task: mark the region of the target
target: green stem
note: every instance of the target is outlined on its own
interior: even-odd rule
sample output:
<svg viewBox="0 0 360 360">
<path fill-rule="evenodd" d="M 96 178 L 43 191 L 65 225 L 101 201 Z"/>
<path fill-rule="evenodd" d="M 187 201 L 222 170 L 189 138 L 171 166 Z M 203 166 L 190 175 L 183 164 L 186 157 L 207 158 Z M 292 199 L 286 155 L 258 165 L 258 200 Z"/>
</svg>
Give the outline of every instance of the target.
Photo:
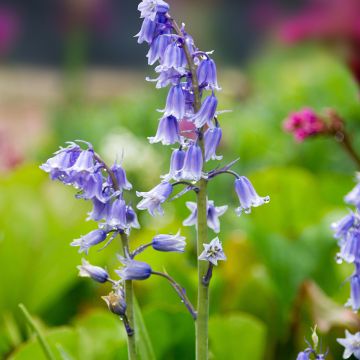
<svg viewBox="0 0 360 360">
<path fill-rule="evenodd" d="M 196 328 L 196 360 L 208 360 L 208 331 L 209 309 L 209 289 L 208 284 L 203 284 L 203 279 L 208 270 L 206 262 L 198 260 L 198 288 L 197 311 L 197 319 L 195 324 Z M 201 179 L 197 184 L 198 189 L 197 196 L 197 256 L 198 258 L 203 250 L 203 244 L 208 242 L 207 213 L 207 179 Z M 201 94 L 199 88 L 199 84 L 197 76 L 196 66 L 185 41 L 183 47 L 191 74 L 194 94 L 194 108 L 195 112 L 199 111 L 201 107 Z M 202 151 L 203 159 L 205 159 L 204 154 L 204 138 L 203 140 L 204 128 L 199 129 L 198 144 Z M 168 17 L 172 20 L 173 28 L 179 36 L 183 37 L 182 31 L 175 21 L 168 14 Z"/>
<path fill-rule="evenodd" d="M 128 335 L 128 360 L 137 360 L 136 343 L 135 338 L 136 334 L 135 330 L 134 311 L 134 299 L 133 282 L 130 280 L 125 280 L 125 299 L 127 306 L 126 313 L 128 324 L 135 333 Z M 129 251 L 128 236 L 124 233 L 121 233 L 121 238 L 124 255 L 128 257 Z"/>
<path fill-rule="evenodd" d="M 56 359 L 50 348 L 50 347 L 44 336 L 44 335 L 36 323 L 32 318 L 30 314 L 26 308 L 23 304 L 18 305 L 28 324 L 34 332 L 36 335 L 40 345 L 46 357 L 50 360 L 54 360 Z"/>
<path fill-rule="evenodd" d="M 207 271 L 207 263 L 204 261 L 198 260 L 198 294 L 197 309 L 196 332 L 196 360 L 208 360 L 208 329 L 209 307 L 209 289 L 208 284 L 203 284 L 203 279 Z M 203 244 L 207 242 L 208 238 L 207 219 L 207 183 L 205 179 L 201 179 L 198 184 L 199 190 L 197 197 L 197 256 L 199 257 L 203 249 Z"/>
</svg>

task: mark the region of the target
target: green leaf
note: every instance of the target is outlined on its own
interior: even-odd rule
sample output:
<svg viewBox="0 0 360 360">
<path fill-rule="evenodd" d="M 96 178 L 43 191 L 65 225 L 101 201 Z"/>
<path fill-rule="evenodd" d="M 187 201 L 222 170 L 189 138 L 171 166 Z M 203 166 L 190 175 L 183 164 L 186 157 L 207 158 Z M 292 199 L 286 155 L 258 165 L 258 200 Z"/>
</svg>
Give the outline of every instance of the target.
<svg viewBox="0 0 360 360">
<path fill-rule="evenodd" d="M 257 319 L 245 314 L 236 313 L 224 316 L 215 316 L 210 319 L 209 327 L 210 349 L 214 359 L 239 360 L 260 360 L 264 358 L 266 337 L 266 330 L 264 325 Z"/>
<path fill-rule="evenodd" d="M 137 343 L 137 347 L 141 360 L 154 360 L 156 359 L 155 355 L 150 338 L 139 306 L 135 298 L 134 308 L 135 318 L 135 324 L 137 333 L 136 337 Z"/>
<path fill-rule="evenodd" d="M 47 342 L 49 343 L 52 351 L 55 355 L 55 358 L 59 360 L 63 360 L 64 358 L 63 354 L 67 354 L 67 358 L 81 359 L 80 355 L 79 340 L 79 335 L 77 331 L 73 329 L 66 327 L 62 327 L 49 331 L 45 337 Z M 12 355 L 10 356 L 8 360 L 28 360 L 32 359 L 41 360 L 47 360 L 36 338 L 33 338 L 27 342 L 23 345 L 19 347 L 17 351 Z"/>
</svg>

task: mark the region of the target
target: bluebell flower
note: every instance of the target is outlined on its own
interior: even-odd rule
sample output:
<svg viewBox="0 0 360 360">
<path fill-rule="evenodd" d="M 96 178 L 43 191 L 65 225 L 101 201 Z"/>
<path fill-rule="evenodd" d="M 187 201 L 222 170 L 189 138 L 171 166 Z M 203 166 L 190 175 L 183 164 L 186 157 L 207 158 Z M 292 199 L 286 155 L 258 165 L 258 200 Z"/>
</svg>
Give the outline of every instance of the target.
<svg viewBox="0 0 360 360">
<path fill-rule="evenodd" d="M 102 298 L 106 303 L 110 311 L 115 314 L 120 316 L 124 316 L 126 312 L 127 306 L 125 299 L 125 295 L 124 291 L 122 287 L 118 287 L 115 291 L 110 292 L 108 296 L 102 296 Z"/>
<path fill-rule="evenodd" d="M 207 129 L 204 135 L 205 158 L 205 161 L 209 161 L 210 159 L 215 160 L 221 160 L 223 156 L 220 156 L 216 155 L 217 146 L 218 147 L 222 137 L 222 131 L 220 127 L 216 126 L 217 127 Z"/>
<path fill-rule="evenodd" d="M 70 144 L 67 148 L 63 148 L 56 152 L 52 158 L 48 159 L 45 163 L 40 166 L 41 169 L 50 174 L 51 180 L 59 180 L 63 182 L 67 183 L 71 182 L 69 174 L 69 170 L 74 164 L 80 154 L 82 150 L 78 145 L 74 143 L 70 143 Z"/>
<path fill-rule="evenodd" d="M 207 202 L 207 226 L 211 229 L 216 233 L 220 233 L 220 224 L 219 217 L 223 215 L 227 211 L 228 207 L 227 205 L 222 206 L 218 207 L 215 207 L 214 202 L 215 201 L 209 200 Z M 186 205 L 191 212 L 189 217 L 183 221 L 183 226 L 190 226 L 194 225 L 197 226 L 197 204 L 194 202 L 186 202 Z"/>
<path fill-rule="evenodd" d="M 296 359 L 297 360 L 310 360 L 309 353 L 310 352 L 304 351 L 303 351 L 299 353 Z"/>
<path fill-rule="evenodd" d="M 164 59 L 163 58 L 167 47 L 171 42 L 171 35 L 166 34 L 162 34 L 162 35 L 157 36 L 151 44 L 149 51 L 147 55 L 149 65 L 153 65 L 156 61 Z"/>
<path fill-rule="evenodd" d="M 251 207 L 256 207 L 264 204 L 269 202 L 270 200 L 269 196 L 261 197 L 257 194 L 253 186 L 249 180 L 244 176 L 242 176 L 235 180 L 235 190 L 238 196 L 240 202 L 240 206 L 235 211 L 239 217 L 243 211 L 247 214 L 251 213 Z"/>
<path fill-rule="evenodd" d="M 82 179 L 80 178 L 77 183 L 77 186 L 81 188 L 83 192 L 82 193 L 82 194 L 77 195 L 78 198 L 82 198 L 87 200 L 91 199 L 96 198 L 100 201 L 104 201 L 103 186 L 104 180 L 102 174 L 98 170 L 98 172 L 91 174 L 90 174 L 85 178 Z"/>
<path fill-rule="evenodd" d="M 181 140 L 180 136 L 179 127 L 177 119 L 173 116 L 167 116 L 169 117 L 164 117 L 160 120 L 157 131 L 155 137 L 148 137 L 150 143 L 156 143 L 160 142 L 164 145 L 168 145 L 173 144 Z"/>
<path fill-rule="evenodd" d="M 130 227 L 138 229 L 140 228 L 140 225 L 138 221 L 137 215 L 133 209 L 129 204 L 126 208 L 126 219 L 127 227 L 131 228 Z"/>
<path fill-rule="evenodd" d="M 140 210 L 148 210 L 153 217 L 157 213 L 161 215 L 164 213 L 161 204 L 165 202 L 171 194 L 173 189 L 170 183 L 164 181 L 148 192 L 136 192 L 138 197 L 143 197 L 143 199 L 138 203 L 137 208 Z"/>
<path fill-rule="evenodd" d="M 187 63 L 185 54 L 183 49 L 178 42 L 174 41 L 168 45 L 166 49 L 160 65 L 155 68 L 155 71 L 159 73 L 171 69 L 177 70 L 176 71 L 181 74 L 186 74 L 186 69 Z"/>
<path fill-rule="evenodd" d="M 216 113 L 218 102 L 218 101 L 214 94 L 211 94 L 211 95 L 205 98 L 199 111 L 190 118 L 190 120 L 194 122 L 197 128 L 202 128 L 206 123 L 209 127 L 213 127 L 212 121 L 214 118 Z"/>
<path fill-rule="evenodd" d="M 125 170 L 121 167 L 121 165 L 115 163 L 111 168 L 111 170 L 113 173 L 117 181 L 120 190 L 130 190 L 132 189 L 132 185 L 127 179 Z M 109 177 L 108 182 L 111 183 L 111 179 Z"/>
<path fill-rule="evenodd" d="M 338 239 L 343 238 L 345 238 L 351 228 L 354 226 L 356 217 L 355 218 L 355 214 L 351 211 L 349 214 L 337 222 L 331 224 L 332 231 L 333 229 L 334 231 L 334 237 Z"/>
<path fill-rule="evenodd" d="M 93 208 L 91 212 L 87 214 L 89 215 L 87 219 L 88 220 L 100 221 L 101 220 L 106 219 L 111 209 L 111 202 L 109 201 L 104 201 L 106 202 L 101 201 L 96 198 L 91 199 L 91 200 L 93 204 Z"/>
<path fill-rule="evenodd" d="M 355 334 L 351 334 L 348 330 L 345 330 L 345 338 L 338 338 L 337 341 L 340 344 L 345 348 L 343 355 L 343 359 L 347 359 L 351 357 L 353 354 L 355 358 L 360 359 L 360 332 L 356 332 Z"/>
<path fill-rule="evenodd" d="M 118 256 L 120 261 L 125 266 L 119 270 L 114 271 L 124 280 L 144 280 L 150 277 L 152 270 L 150 266 L 146 263 Z"/>
<path fill-rule="evenodd" d="M 106 219 L 106 223 L 108 226 L 123 229 L 127 228 L 127 224 L 126 213 L 127 209 L 126 204 L 124 200 L 120 198 L 119 198 L 115 200 L 114 200 L 111 206 L 111 208 Z"/>
<path fill-rule="evenodd" d="M 74 246 L 79 246 L 79 253 L 83 252 L 86 254 L 88 254 L 90 247 L 94 246 L 102 242 L 106 239 L 107 235 L 105 231 L 101 229 L 97 229 L 92 231 L 84 236 L 82 236 L 78 239 L 76 239 L 69 245 Z"/>
<path fill-rule="evenodd" d="M 151 44 L 153 40 L 155 33 L 156 27 L 156 23 L 155 21 L 148 18 L 145 18 L 142 24 L 141 28 L 139 32 L 135 37 L 138 37 L 138 43 L 141 44 L 141 43 L 146 42 L 149 44 Z"/>
<path fill-rule="evenodd" d="M 351 290 L 350 295 L 350 301 L 351 302 L 346 305 L 351 305 L 354 311 L 358 311 L 360 308 L 360 276 L 357 272 L 355 274 L 351 276 L 350 283 Z"/>
<path fill-rule="evenodd" d="M 360 230 L 354 229 L 350 231 L 349 231 L 345 239 L 341 242 L 341 246 L 339 256 L 344 260 L 349 263 L 351 263 L 355 261 L 356 260 L 360 260 Z"/>
<path fill-rule="evenodd" d="M 192 143 L 187 150 L 185 155 L 183 167 L 181 171 L 181 175 L 183 179 L 196 181 L 200 180 L 202 174 L 203 160 L 201 148 L 196 143 Z"/>
<path fill-rule="evenodd" d="M 182 236 L 180 236 L 180 230 L 178 233 L 174 235 L 164 234 L 160 234 L 154 237 L 152 241 L 152 247 L 156 250 L 166 252 L 184 252 L 184 251 L 186 244 L 185 240 L 186 238 Z"/>
<path fill-rule="evenodd" d="M 157 14 L 158 13 L 165 13 L 169 10 L 169 6 L 165 1 L 161 0 L 144 0 L 138 5 L 138 9 L 141 13 L 140 17 L 154 21 Z"/>
<path fill-rule="evenodd" d="M 161 72 L 157 78 L 153 79 L 147 77 L 146 80 L 152 82 L 157 82 L 156 87 L 157 89 L 167 87 L 169 84 L 174 85 L 178 84 L 182 75 L 176 70 L 171 68 Z"/>
<path fill-rule="evenodd" d="M 209 58 L 205 58 L 207 59 L 202 60 L 199 65 L 197 70 L 197 74 L 200 87 L 203 87 L 207 89 L 216 90 L 220 90 L 220 88 L 217 81 L 217 73 L 216 66 L 215 62 L 211 59 Z"/>
<path fill-rule="evenodd" d="M 78 173 L 84 173 L 89 174 L 94 173 L 95 169 L 95 160 L 94 153 L 93 149 L 88 149 L 80 152 L 80 153 L 72 167 L 68 168 L 71 174 L 76 177 Z"/>
<path fill-rule="evenodd" d="M 163 109 L 164 115 L 164 117 L 167 117 L 172 116 L 179 120 L 183 119 L 183 118 L 185 114 L 185 95 L 182 87 L 182 83 L 171 87 L 167 97 L 166 106 L 164 110 Z"/>
<path fill-rule="evenodd" d="M 79 276 L 84 277 L 89 277 L 94 280 L 100 283 L 104 283 L 105 282 L 109 279 L 109 275 L 106 270 L 100 267 L 91 265 L 89 262 L 84 259 L 82 259 L 82 265 L 77 266 L 77 267 L 79 271 Z"/>
<path fill-rule="evenodd" d="M 350 193 L 346 195 L 344 200 L 345 200 L 346 203 L 356 206 L 359 210 L 360 208 L 360 182 L 359 182 Z"/>
<path fill-rule="evenodd" d="M 172 154 L 170 162 L 170 168 L 169 173 L 161 177 L 163 177 L 167 182 L 171 179 L 178 180 L 182 177 L 181 172 L 182 169 L 184 164 L 185 155 L 185 151 L 183 151 L 181 147 L 180 149 L 175 149 Z"/>
<path fill-rule="evenodd" d="M 221 242 L 219 241 L 218 237 L 216 237 L 208 244 L 203 244 L 204 248 L 204 250 L 200 255 L 198 259 L 201 260 L 208 261 L 214 265 L 216 266 L 218 261 L 222 260 L 226 260 L 226 257 L 223 251 Z"/>
</svg>

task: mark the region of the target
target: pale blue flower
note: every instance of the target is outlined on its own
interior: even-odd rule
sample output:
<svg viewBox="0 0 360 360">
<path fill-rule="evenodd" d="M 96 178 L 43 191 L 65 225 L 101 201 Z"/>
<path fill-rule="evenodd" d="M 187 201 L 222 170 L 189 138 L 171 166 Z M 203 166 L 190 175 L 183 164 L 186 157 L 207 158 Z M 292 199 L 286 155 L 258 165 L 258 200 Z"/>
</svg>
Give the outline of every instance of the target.
<svg viewBox="0 0 360 360">
<path fill-rule="evenodd" d="M 198 259 L 201 260 L 208 261 L 214 265 L 216 266 L 218 261 L 222 260 L 226 260 L 226 257 L 223 251 L 221 242 L 220 242 L 218 237 L 216 237 L 208 244 L 203 244 L 204 248 L 204 250 L 200 255 Z"/>
</svg>

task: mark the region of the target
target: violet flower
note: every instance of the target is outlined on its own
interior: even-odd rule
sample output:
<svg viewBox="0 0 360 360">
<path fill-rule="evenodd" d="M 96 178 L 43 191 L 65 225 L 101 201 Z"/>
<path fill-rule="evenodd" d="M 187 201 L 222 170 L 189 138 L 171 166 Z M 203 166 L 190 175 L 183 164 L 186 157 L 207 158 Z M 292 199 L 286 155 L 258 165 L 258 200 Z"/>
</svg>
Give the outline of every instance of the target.
<svg viewBox="0 0 360 360">
<path fill-rule="evenodd" d="M 262 197 L 257 194 L 253 186 L 249 180 L 245 176 L 241 176 L 235 180 L 235 190 L 238 196 L 240 202 L 240 206 L 235 210 L 237 215 L 240 216 L 243 211 L 246 214 L 251 213 L 251 207 L 257 207 L 269 202 L 270 200 L 269 196 Z"/>
<path fill-rule="evenodd" d="M 217 262 L 221 260 L 226 260 L 226 257 L 223 251 L 221 242 L 219 241 L 218 237 L 216 237 L 208 244 L 203 244 L 204 248 L 204 250 L 197 259 L 201 260 L 208 261 L 214 265 L 217 266 Z"/>
<path fill-rule="evenodd" d="M 79 253 L 83 252 L 86 254 L 88 254 L 90 248 L 102 242 L 106 239 L 107 235 L 105 231 L 101 229 L 97 229 L 92 231 L 86 235 L 82 236 L 78 239 L 75 240 L 69 245 L 74 246 L 79 246 Z"/>
<path fill-rule="evenodd" d="M 156 213 L 163 215 L 164 212 L 161 206 L 161 204 L 165 202 L 172 193 L 172 185 L 169 183 L 164 181 L 148 192 L 136 192 L 138 197 L 143 197 L 143 199 L 138 203 L 137 208 L 140 210 L 148 210 L 151 216 L 155 216 Z"/>
<path fill-rule="evenodd" d="M 216 151 L 218 146 L 219 146 L 222 136 L 222 131 L 220 127 L 217 126 L 212 128 L 207 129 L 204 135 L 205 158 L 205 161 L 214 160 L 221 160 L 223 156 L 220 156 L 216 155 Z"/>
<path fill-rule="evenodd" d="M 153 239 L 151 244 L 152 244 L 153 249 L 164 252 L 184 252 L 184 251 L 186 244 L 185 240 L 186 238 L 182 236 L 180 236 L 180 231 L 178 231 L 178 233 L 174 235 L 162 234 L 156 235 Z"/>
<path fill-rule="evenodd" d="M 125 266 L 119 270 L 114 271 L 124 280 L 144 280 L 150 277 L 152 270 L 150 266 L 146 263 L 130 259 L 125 258 L 121 256 L 118 256 L 120 262 Z"/>
<path fill-rule="evenodd" d="M 220 233 L 220 224 L 219 217 L 223 215 L 227 211 L 228 207 L 227 205 L 222 206 L 218 207 L 215 207 L 214 202 L 215 201 L 209 200 L 207 202 L 207 226 L 211 229 L 216 233 Z M 186 202 L 186 205 L 191 212 L 189 217 L 183 221 L 183 226 L 193 226 L 193 225 L 197 226 L 197 204 L 194 202 Z"/>
<path fill-rule="evenodd" d="M 182 149 L 182 148 L 178 149 L 175 149 L 172 154 L 170 162 L 170 169 L 168 174 L 162 176 L 166 182 L 172 179 L 177 180 L 181 179 L 182 176 L 181 171 L 184 165 L 185 154 L 187 154 Z"/>
<path fill-rule="evenodd" d="M 104 282 L 108 281 L 109 277 L 107 271 L 100 267 L 91 265 L 89 262 L 84 259 L 82 259 L 82 264 L 77 267 L 79 270 L 79 276 L 84 277 L 89 277 L 94 280 L 100 283 L 104 283 Z"/>
<path fill-rule="evenodd" d="M 172 116 L 179 120 L 180 120 L 184 117 L 185 113 L 185 95 L 182 86 L 182 84 L 179 84 L 175 86 L 172 86 L 169 92 L 166 103 L 166 107 L 163 111 L 164 113 L 164 117 L 167 117 Z"/>
<path fill-rule="evenodd" d="M 148 138 L 151 144 L 152 143 L 156 143 L 160 142 L 164 145 L 170 145 L 181 141 L 179 130 L 179 126 L 177 120 L 174 116 L 167 116 L 169 117 L 164 117 L 160 120 L 158 128 L 155 137 L 150 137 Z"/>
<path fill-rule="evenodd" d="M 189 119 L 195 123 L 196 128 L 201 128 L 205 125 L 208 125 L 209 127 L 213 127 L 212 120 L 213 120 L 215 116 L 218 103 L 218 101 L 214 94 L 212 94 L 205 99 L 199 111 Z"/>
<path fill-rule="evenodd" d="M 351 334 L 348 330 L 345 330 L 345 338 L 338 338 L 337 341 L 340 344 L 344 347 L 343 359 L 347 359 L 351 357 L 353 355 L 358 359 L 360 359 L 360 332 L 356 332 L 355 334 Z"/>
<path fill-rule="evenodd" d="M 181 175 L 183 179 L 196 181 L 200 180 L 202 174 L 203 160 L 202 153 L 200 147 L 196 143 L 192 143 L 187 150 L 185 155 L 183 168 L 181 170 Z"/>
</svg>

